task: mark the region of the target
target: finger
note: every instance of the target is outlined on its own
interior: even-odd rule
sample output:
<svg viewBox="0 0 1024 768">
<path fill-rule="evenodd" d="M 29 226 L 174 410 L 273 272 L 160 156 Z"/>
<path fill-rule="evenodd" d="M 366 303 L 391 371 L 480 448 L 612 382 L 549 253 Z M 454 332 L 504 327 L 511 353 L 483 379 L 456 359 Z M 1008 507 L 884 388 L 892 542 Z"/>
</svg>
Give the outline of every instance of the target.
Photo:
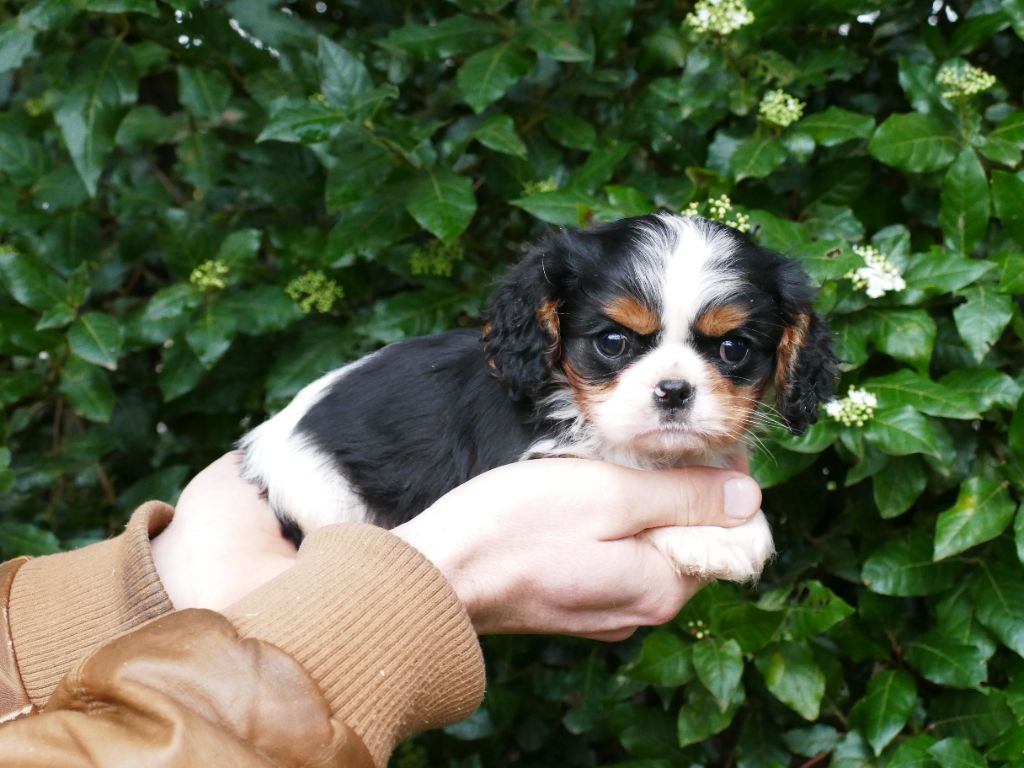
<svg viewBox="0 0 1024 768">
<path fill-rule="evenodd" d="M 750 474 L 750 465 L 748 453 L 746 447 L 741 446 L 738 450 L 728 456 L 728 463 L 730 468 L 748 475 Z"/>
<path fill-rule="evenodd" d="M 622 513 L 608 516 L 604 522 L 607 539 L 631 536 L 645 529 L 666 526 L 688 526 L 703 525 L 729 527 L 743 524 L 760 509 L 761 491 L 751 477 L 738 472 L 699 467 L 661 471 L 626 470 L 619 476 L 618 495 Z"/>
<path fill-rule="evenodd" d="M 620 629 L 590 634 L 581 635 L 582 638 L 604 642 L 619 642 L 627 639 L 633 635 L 636 631 L 638 627 L 629 627 Z"/>
</svg>

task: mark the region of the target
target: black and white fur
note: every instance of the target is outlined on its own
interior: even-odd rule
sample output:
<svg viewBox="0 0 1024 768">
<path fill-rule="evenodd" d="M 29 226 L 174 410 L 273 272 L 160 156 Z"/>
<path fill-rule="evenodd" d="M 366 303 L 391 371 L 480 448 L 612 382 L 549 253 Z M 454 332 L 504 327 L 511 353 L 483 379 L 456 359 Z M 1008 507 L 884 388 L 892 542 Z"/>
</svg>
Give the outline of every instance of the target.
<svg viewBox="0 0 1024 768">
<path fill-rule="evenodd" d="M 777 419 L 797 434 L 816 419 L 819 404 L 831 396 L 837 367 L 827 326 L 812 308 L 814 292 L 805 273 L 792 260 L 758 247 L 736 230 L 706 219 L 653 215 L 599 225 L 587 230 L 559 230 L 541 240 L 498 286 L 486 309 L 484 331 L 461 330 L 396 343 L 326 375 L 304 388 L 286 408 L 242 438 L 245 477 L 263 487 L 287 532 L 296 538 L 330 522 L 363 521 L 391 528 L 415 516 L 452 488 L 493 467 L 541 456 L 585 456 L 645 469 L 701 464 L 722 465 L 766 415 L 757 405 L 770 384 L 775 386 Z M 757 577 L 774 548 L 765 517 L 761 513 L 739 528 L 659 528 L 646 535 L 686 573 L 735 581 Z"/>
</svg>

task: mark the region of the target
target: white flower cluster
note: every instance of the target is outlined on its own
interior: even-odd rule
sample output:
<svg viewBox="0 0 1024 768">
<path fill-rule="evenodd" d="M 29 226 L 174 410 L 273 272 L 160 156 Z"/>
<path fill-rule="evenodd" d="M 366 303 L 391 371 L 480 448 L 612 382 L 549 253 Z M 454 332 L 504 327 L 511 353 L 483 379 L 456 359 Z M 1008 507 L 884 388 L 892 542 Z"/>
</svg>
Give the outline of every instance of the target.
<svg viewBox="0 0 1024 768">
<path fill-rule="evenodd" d="M 699 33 L 705 35 L 710 34 L 727 35 L 753 22 L 755 17 L 742 0 L 698 0 L 693 11 L 686 16 L 684 23 Z"/>
<path fill-rule="evenodd" d="M 729 197 L 723 193 L 720 197 L 706 201 L 706 213 L 702 213 L 702 203 L 694 201 L 681 211 L 682 216 L 692 217 L 704 215 L 708 218 L 721 222 L 741 232 L 750 232 L 750 217 L 745 213 L 733 210 L 733 206 Z"/>
<path fill-rule="evenodd" d="M 780 89 L 779 89 L 768 92 L 761 101 L 759 109 L 759 115 L 764 121 L 784 128 L 802 118 L 806 103 Z"/>
<path fill-rule="evenodd" d="M 864 259 L 866 266 L 848 272 L 845 277 L 852 280 L 855 289 L 864 291 L 869 298 L 879 298 L 888 292 L 900 291 L 906 288 L 906 284 L 898 268 L 893 264 L 873 246 L 864 245 L 862 246 L 853 246 L 853 250 Z"/>
<path fill-rule="evenodd" d="M 947 99 L 968 97 L 991 89 L 997 82 L 994 76 L 982 69 L 964 62 L 948 63 L 940 70 L 936 78 L 937 82 L 949 90 L 943 92 L 942 96 Z"/>
<path fill-rule="evenodd" d="M 860 389 L 851 386 L 846 397 L 842 399 L 833 399 L 824 406 L 826 413 L 833 419 L 847 427 L 854 426 L 861 427 L 873 417 L 877 404 L 876 396 L 864 389 Z"/>
</svg>

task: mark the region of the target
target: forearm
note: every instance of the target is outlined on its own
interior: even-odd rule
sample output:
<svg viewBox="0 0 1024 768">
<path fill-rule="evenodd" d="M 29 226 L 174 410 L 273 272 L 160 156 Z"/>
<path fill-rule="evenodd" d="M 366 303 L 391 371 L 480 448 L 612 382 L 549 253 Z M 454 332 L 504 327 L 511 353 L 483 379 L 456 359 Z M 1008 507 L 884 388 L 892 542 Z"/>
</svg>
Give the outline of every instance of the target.
<svg viewBox="0 0 1024 768">
<path fill-rule="evenodd" d="M 164 616 L 103 646 L 63 679 L 56 693 L 39 698 L 43 714 L 0 726 L 0 754 L 23 755 L 26 762 L 11 765 L 74 764 L 97 751 L 131 756 L 134 764 L 159 762 L 188 764 L 188 754 L 216 755 L 216 764 L 259 765 L 267 753 L 264 734 L 279 734 L 274 743 L 292 757 L 333 751 L 350 763 L 364 753 L 382 767 L 396 742 L 409 732 L 461 719 L 477 706 L 483 691 L 483 660 L 468 616 L 442 575 L 423 556 L 390 533 L 368 526 L 344 526 L 321 531 L 308 539 L 294 567 L 220 615 L 205 611 L 184 611 Z M 14 635 L 24 637 L 28 615 L 21 611 Z M 39 643 L 26 646 L 30 659 L 42 658 Z M 282 732 L 280 724 L 292 722 L 295 712 L 306 713 Z M 65 672 L 75 659 L 57 659 Z M 26 584 L 34 584 L 39 574 L 30 573 Z M 134 536 L 132 526 L 123 538 Z"/>
</svg>

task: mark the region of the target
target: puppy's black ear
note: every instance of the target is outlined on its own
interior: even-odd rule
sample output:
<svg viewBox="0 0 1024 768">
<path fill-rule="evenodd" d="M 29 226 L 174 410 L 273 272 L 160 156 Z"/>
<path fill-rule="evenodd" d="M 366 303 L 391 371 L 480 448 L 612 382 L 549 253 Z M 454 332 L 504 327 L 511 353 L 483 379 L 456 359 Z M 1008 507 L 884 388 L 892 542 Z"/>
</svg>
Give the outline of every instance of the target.
<svg viewBox="0 0 1024 768">
<path fill-rule="evenodd" d="M 778 297 L 783 316 L 784 328 L 777 355 L 775 381 L 777 409 L 785 424 L 793 434 L 802 435 L 810 425 L 816 422 L 820 405 L 832 398 L 837 378 L 837 359 L 833 350 L 833 337 L 827 322 L 813 310 L 815 292 L 806 273 L 793 261 L 782 261 L 778 274 Z"/>
<path fill-rule="evenodd" d="M 504 277 L 491 297 L 484 313 L 485 322 L 483 340 L 487 363 L 515 400 L 534 399 L 549 380 L 551 371 L 561 357 L 561 340 L 558 310 L 560 305 L 559 288 L 564 272 L 563 243 L 557 242 L 558 236 L 551 236 L 535 248 Z"/>
</svg>

